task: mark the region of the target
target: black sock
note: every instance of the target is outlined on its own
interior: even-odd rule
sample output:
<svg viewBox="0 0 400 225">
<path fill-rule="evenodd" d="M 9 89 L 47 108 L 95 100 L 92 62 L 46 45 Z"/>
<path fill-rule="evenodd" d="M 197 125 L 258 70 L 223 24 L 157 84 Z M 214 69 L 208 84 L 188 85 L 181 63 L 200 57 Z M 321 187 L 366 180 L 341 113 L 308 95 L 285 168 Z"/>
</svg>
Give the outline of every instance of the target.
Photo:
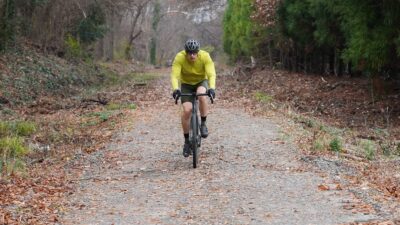
<svg viewBox="0 0 400 225">
<path fill-rule="evenodd" d="M 184 134 L 185 142 L 188 142 L 189 140 L 189 134 Z"/>
<path fill-rule="evenodd" d="M 207 116 L 203 117 L 201 117 L 201 123 L 204 124 L 206 123 Z"/>
</svg>

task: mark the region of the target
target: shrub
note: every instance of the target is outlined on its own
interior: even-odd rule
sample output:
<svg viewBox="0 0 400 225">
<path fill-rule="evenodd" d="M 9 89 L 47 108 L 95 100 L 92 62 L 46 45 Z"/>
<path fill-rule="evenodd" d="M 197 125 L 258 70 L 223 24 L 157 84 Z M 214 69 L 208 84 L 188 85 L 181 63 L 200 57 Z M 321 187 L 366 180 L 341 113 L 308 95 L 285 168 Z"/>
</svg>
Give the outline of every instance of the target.
<svg viewBox="0 0 400 225">
<path fill-rule="evenodd" d="M 26 121 L 21 121 L 7 122 L 1 121 L 0 124 L 0 137 L 17 135 L 18 136 L 28 136 L 32 134 L 36 131 L 36 126 L 34 123 Z"/>
<path fill-rule="evenodd" d="M 121 40 L 117 45 L 115 49 L 114 48 L 113 57 L 116 60 L 125 60 L 125 50 L 128 48 L 129 44 L 127 40 Z"/>
<path fill-rule="evenodd" d="M 36 130 L 36 126 L 33 122 L 25 121 L 16 121 L 8 122 L 0 121 L 0 174 L 10 174 L 14 172 L 18 168 L 22 169 L 24 167 L 24 163 L 22 159 L 29 151 L 28 147 L 25 145 L 22 137 L 25 137 L 33 134 Z"/>
<path fill-rule="evenodd" d="M 374 159 L 375 155 L 375 150 L 376 148 L 374 143 L 370 140 L 362 140 L 361 143 L 361 147 L 363 148 L 365 156 L 368 160 L 370 160 Z"/>
<path fill-rule="evenodd" d="M 22 166 L 22 162 L 20 159 L 24 156 L 29 152 L 28 148 L 24 146 L 23 140 L 19 137 L 6 137 L 0 139 L 0 152 L 1 156 L 0 161 L 0 170 L 1 174 L 10 174 L 14 171 L 16 167 Z"/>
<path fill-rule="evenodd" d="M 66 39 L 65 41 L 66 49 L 66 54 L 67 58 L 73 59 L 74 58 L 78 58 L 82 57 L 82 49 L 80 44 L 78 40 L 71 35 L 69 34 Z"/>
<path fill-rule="evenodd" d="M 318 151 L 322 151 L 325 147 L 324 142 L 323 140 L 319 138 L 320 139 L 315 140 L 313 144 L 313 150 Z"/>
<path fill-rule="evenodd" d="M 31 122 L 27 122 L 23 121 L 24 122 L 17 122 L 15 125 L 15 130 L 16 134 L 20 135 L 21 136 L 29 136 L 36 132 L 36 126 L 35 124 Z"/>
<path fill-rule="evenodd" d="M 273 99 L 273 97 L 269 95 L 262 92 L 256 92 L 254 95 L 255 99 L 260 102 L 263 103 L 268 103 L 272 101 Z"/>
<path fill-rule="evenodd" d="M 102 112 L 99 114 L 99 118 L 101 122 L 105 122 L 105 121 L 109 120 L 109 119 L 111 115 L 111 113 L 109 112 Z"/>
<path fill-rule="evenodd" d="M 9 127 L 8 123 L 4 122 L 1 121 L 0 124 L 0 137 L 3 136 L 7 135 L 7 134 L 9 131 Z"/>
<path fill-rule="evenodd" d="M 337 137 L 336 137 L 333 139 L 332 140 L 329 145 L 331 151 L 337 152 L 341 152 L 342 150 L 342 144 L 339 138 Z"/>
</svg>

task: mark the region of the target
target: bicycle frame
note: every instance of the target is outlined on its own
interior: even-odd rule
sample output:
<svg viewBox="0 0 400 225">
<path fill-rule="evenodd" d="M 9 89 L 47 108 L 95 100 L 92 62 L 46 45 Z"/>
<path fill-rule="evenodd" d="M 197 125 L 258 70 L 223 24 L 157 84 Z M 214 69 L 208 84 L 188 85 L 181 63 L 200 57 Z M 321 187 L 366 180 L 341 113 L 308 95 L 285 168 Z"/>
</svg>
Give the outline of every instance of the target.
<svg viewBox="0 0 400 225">
<path fill-rule="evenodd" d="M 201 144 L 200 126 L 199 122 L 198 107 L 198 97 L 201 96 L 208 96 L 208 94 L 204 93 L 198 94 L 195 92 L 191 93 L 182 93 L 181 96 L 192 96 L 192 110 L 190 122 L 189 139 L 189 140 L 191 144 L 191 149 L 193 157 L 193 168 L 197 168 L 198 164 L 199 156 L 199 152 Z M 213 99 L 210 95 L 211 102 L 213 105 Z M 175 101 L 177 105 L 178 97 Z"/>
</svg>

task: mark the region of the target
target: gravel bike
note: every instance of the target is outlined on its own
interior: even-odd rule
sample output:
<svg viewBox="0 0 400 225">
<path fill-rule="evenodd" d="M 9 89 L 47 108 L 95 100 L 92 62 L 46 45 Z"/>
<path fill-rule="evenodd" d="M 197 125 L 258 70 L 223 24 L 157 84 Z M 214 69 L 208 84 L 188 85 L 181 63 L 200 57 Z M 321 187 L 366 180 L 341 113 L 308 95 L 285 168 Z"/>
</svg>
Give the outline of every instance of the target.
<svg viewBox="0 0 400 225">
<path fill-rule="evenodd" d="M 201 143 L 200 124 L 198 104 L 198 97 L 201 96 L 209 96 L 212 104 L 213 104 L 214 100 L 213 98 L 206 93 L 196 94 L 198 93 L 194 92 L 192 93 L 182 93 L 181 96 L 192 96 L 192 111 L 190 121 L 189 138 L 190 144 L 190 148 L 193 158 L 193 168 L 197 168 L 199 161 L 199 154 Z M 180 98 L 176 98 L 175 100 L 175 104 L 177 104 L 179 99 Z"/>
</svg>

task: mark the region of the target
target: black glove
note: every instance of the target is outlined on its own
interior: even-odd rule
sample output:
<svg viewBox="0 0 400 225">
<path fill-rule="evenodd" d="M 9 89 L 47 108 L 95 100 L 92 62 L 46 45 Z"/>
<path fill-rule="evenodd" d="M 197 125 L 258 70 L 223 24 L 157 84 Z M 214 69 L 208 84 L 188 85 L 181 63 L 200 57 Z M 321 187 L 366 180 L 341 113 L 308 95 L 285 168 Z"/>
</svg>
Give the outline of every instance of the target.
<svg viewBox="0 0 400 225">
<path fill-rule="evenodd" d="M 212 97 L 214 100 L 215 96 L 215 90 L 213 89 L 208 89 L 207 92 L 208 96 Z"/>
<path fill-rule="evenodd" d="M 175 100 L 179 98 L 180 98 L 181 94 L 181 91 L 178 89 L 174 90 L 174 91 L 172 95 Z"/>
</svg>

